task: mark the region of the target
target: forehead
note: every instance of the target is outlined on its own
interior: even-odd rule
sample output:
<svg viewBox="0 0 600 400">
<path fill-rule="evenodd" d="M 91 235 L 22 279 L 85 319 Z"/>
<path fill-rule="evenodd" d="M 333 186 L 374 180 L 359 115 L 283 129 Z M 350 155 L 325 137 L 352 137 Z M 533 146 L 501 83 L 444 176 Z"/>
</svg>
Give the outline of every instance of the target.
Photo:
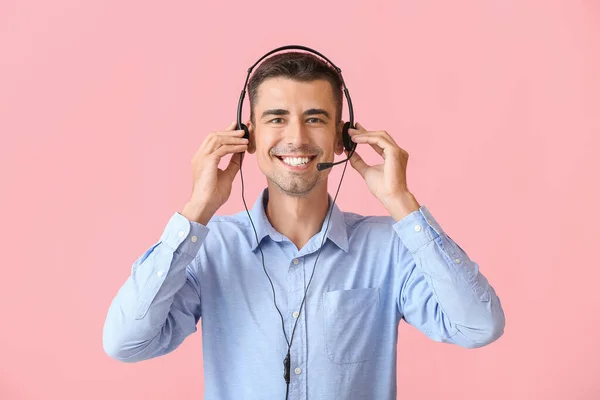
<svg viewBox="0 0 600 400">
<path fill-rule="evenodd" d="M 335 106 L 333 92 L 331 85 L 327 80 L 302 81 L 298 81 L 286 78 L 276 77 L 278 78 L 269 78 L 260 84 L 257 91 L 257 100 L 255 106 L 260 109 L 276 107 L 281 108 L 290 108 L 294 106 L 305 108 L 320 108 L 333 109 Z"/>
</svg>

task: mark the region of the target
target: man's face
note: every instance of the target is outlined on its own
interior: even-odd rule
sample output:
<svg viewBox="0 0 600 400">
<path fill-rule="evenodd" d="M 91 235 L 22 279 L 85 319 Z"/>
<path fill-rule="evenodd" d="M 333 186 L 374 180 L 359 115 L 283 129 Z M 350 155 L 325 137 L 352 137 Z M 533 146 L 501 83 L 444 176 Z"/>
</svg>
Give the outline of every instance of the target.
<svg viewBox="0 0 600 400">
<path fill-rule="evenodd" d="M 254 106 L 255 124 L 251 126 L 251 140 L 250 153 L 256 151 L 259 167 L 269 180 L 290 196 L 302 196 L 307 194 L 320 182 L 324 182 L 329 170 L 320 172 L 316 168 L 317 163 L 334 161 L 334 153 L 340 155 L 343 150 L 341 138 L 342 123 L 335 125 L 336 108 L 332 88 L 329 82 L 325 80 L 302 82 L 284 78 L 269 78 L 258 87 L 257 100 Z"/>
</svg>

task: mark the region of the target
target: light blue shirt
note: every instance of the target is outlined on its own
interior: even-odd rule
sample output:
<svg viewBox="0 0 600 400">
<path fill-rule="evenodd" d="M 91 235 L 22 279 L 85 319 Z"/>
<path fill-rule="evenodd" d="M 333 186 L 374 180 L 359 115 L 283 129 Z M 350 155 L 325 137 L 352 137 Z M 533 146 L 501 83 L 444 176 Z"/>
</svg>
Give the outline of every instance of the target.
<svg viewBox="0 0 600 400">
<path fill-rule="evenodd" d="M 250 212 L 263 250 L 266 268 L 273 282 L 277 303 L 283 315 L 289 339 L 295 320 L 299 318 L 291 349 L 290 400 L 356 400 L 396 400 L 397 335 L 399 322 L 403 319 L 435 341 L 453 343 L 466 348 L 477 348 L 493 342 L 503 334 L 506 319 L 499 299 L 477 265 L 442 229 L 425 206 L 397 222 L 388 216 L 365 216 L 343 211 L 334 206 L 328 231 L 302 311 L 298 313 L 326 225 L 299 250 L 289 239 L 275 230 L 266 217 L 264 207 L 269 197 L 265 188 Z M 174 213 L 157 241 L 136 260 L 127 279 L 110 305 L 103 332 L 103 343 L 106 353 L 117 360 L 135 362 L 167 354 L 177 348 L 201 324 L 206 400 L 285 400 L 286 384 L 283 377 L 283 361 L 287 353 L 287 345 L 282 330 L 281 318 L 274 305 L 272 289 L 263 269 L 261 255 L 246 210 L 233 215 L 213 217 L 206 226 Z"/>
</svg>

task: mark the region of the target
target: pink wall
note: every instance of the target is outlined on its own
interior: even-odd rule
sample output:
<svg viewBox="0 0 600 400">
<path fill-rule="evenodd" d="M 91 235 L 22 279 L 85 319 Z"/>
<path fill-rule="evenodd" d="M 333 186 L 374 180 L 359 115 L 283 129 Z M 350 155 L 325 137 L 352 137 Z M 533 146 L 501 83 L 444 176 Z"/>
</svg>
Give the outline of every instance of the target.
<svg viewBox="0 0 600 400">
<path fill-rule="evenodd" d="M 477 261 L 502 298 L 507 318 L 506 334 L 492 346 L 472 351 L 431 342 L 414 329 L 402 324 L 398 384 L 403 399 L 599 399 L 600 318 L 599 263 L 595 252 L 600 232 L 598 176 L 600 171 L 600 7 L 596 1 L 369 1 L 370 5 L 337 1 L 211 3 L 140 1 L 0 1 L 0 208 L 2 255 L 1 266 L 0 399 L 201 399 L 203 387 L 201 333 L 194 334 L 172 355 L 139 364 L 122 364 L 108 358 L 102 350 L 102 328 L 109 302 L 128 275 L 131 263 L 158 238 L 170 215 L 186 201 L 191 187 L 190 158 L 210 130 L 223 128 L 232 120 L 246 69 L 260 54 L 282 44 L 296 43 L 316 47 L 341 66 L 354 102 L 357 120 L 370 129 L 386 129 L 409 154 L 408 187 L 431 210 L 449 234 Z M 337 203 L 347 211 L 384 213 L 354 170 L 349 167 Z M 245 163 L 246 199 L 254 199 L 265 182 L 251 155 Z M 221 213 L 243 210 L 238 175 L 231 198 Z M 340 169 L 331 174 L 330 189 L 337 188 Z M 361 151 L 368 162 L 376 159 L 374 151 Z"/>
</svg>

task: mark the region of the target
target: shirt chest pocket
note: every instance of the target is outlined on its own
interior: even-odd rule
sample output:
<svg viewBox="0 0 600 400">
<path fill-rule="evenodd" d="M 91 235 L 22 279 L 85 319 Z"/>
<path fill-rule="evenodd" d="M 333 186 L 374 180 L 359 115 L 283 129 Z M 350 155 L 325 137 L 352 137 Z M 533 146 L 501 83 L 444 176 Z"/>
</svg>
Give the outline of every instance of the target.
<svg viewBox="0 0 600 400">
<path fill-rule="evenodd" d="M 337 290 L 325 292 L 323 296 L 325 345 L 329 359 L 336 363 L 355 363 L 369 360 L 374 352 L 374 348 L 377 342 L 378 321 L 379 309 L 379 288 L 356 288 L 358 289 Z"/>
</svg>

